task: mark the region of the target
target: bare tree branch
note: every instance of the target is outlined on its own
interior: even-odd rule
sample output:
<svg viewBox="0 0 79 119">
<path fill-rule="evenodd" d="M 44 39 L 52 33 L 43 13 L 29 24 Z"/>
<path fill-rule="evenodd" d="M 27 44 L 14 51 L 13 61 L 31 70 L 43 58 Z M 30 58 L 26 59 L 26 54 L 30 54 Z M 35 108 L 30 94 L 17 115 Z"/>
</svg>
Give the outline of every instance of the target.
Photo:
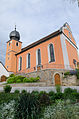
<svg viewBox="0 0 79 119">
<path fill-rule="evenodd" d="M 78 8 L 79 6 L 79 0 L 67 0 L 65 1 L 69 1 L 71 3 L 75 3 L 77 1 L 78 3 Z"/>
</svg>

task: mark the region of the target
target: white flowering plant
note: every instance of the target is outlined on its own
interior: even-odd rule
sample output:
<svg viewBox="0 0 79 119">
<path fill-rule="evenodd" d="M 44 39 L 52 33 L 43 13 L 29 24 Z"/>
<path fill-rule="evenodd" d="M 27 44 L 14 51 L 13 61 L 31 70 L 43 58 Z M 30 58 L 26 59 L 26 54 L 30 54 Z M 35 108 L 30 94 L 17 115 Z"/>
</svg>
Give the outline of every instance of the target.
<svg viewBox="0 0 79 119">
<path fill-rule="evenodd" d="M 4 103 L 0 105 L 0 119 L 14 119 L 14 109 L 15 101 L 13 100 L 8 103 Z"/>
</svg>

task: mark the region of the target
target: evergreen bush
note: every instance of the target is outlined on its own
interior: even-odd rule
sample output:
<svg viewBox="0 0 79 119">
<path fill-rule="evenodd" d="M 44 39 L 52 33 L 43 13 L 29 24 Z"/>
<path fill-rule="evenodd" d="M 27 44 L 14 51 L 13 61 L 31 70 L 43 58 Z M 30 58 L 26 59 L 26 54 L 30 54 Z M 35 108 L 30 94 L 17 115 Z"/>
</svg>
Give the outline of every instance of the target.
<svg viewBox="0 0 79 119">
<path fill-rule="evenodd" d="M 10 74 L 9 78 L 10 77 L 14 77 L 15 75 L 14 74 Z"/>
<path fill-rule="evenodd" d="M 20 93 L 20 91 L 19 90 L 15 90 L 14 93 Z"/>
<path fill-rule="evenodd" d="M 45 106 L 47 106 L 51 104 L 51 100 L 49 96 L 46 92 L 42 91 L 41 91 L 38 98 L 40 103 L 40 105 Z"/>
<path fill-rule="evenodd" d="M 56 91 L 57 93 L 61 93 L 62 91 L 61 86 L 60 85 L 56 85 Z"/>
<path fill-rule="evenodd" d="M 54 91 L 50 91 L 49 94 L 48 94 L 52 102 L 56 101 L 55 100 L 55 92 Z"/>
<path fill-rule="evenodd" d="M 21 93 L 27 93 L 27 91 L 26 90 L 22 90 Z"/>
<path fill-rule="evenodd" d="M 4 88 L 4 92 L 6 93 L 10 93 L 10 92 L 12 88 L 10 85 L 6 85 Z"/>
<path fill-rule="evenodd" d="M 64 90 L 64 99 L 74 99 L 75 96 L 73 94 L 77 93 L 77 90 L 75 89 L 67 88 L 65 89 Z"/>
</svg>

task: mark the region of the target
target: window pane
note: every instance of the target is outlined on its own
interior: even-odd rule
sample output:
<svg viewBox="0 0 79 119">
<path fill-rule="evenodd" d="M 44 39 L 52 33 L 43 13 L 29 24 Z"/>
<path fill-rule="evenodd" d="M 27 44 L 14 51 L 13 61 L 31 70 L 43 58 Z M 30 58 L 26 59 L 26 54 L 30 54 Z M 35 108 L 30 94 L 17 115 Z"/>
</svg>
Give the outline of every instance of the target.
<svg viewBox="0 0 79 119">
<path fill-rule="evenodd" d="M 38 65 L 41 65 L 41 56 L 40 49 L 38 49 Z"/>
<path fill-rule="evenodd" d="M 28 68 L 30 68 L 30 54 L 28 54 Z"/>
<path fill-rule="evenodd" d="M 22 68 L 22 57 L 20 57 L 19 60 L 19 72 Z"/>
<path fill-rule="evenodd" d="M 51 62 L 55 61 L 54 55 L 54 51 L 53 46 L 51 43 L 49 48 L 50 50 L 50 60 Z"/>
<path fill-rule="evenodd" d="M 20 71 L 22 68 L 22 57 L 20 57 Z"/>
</svg>

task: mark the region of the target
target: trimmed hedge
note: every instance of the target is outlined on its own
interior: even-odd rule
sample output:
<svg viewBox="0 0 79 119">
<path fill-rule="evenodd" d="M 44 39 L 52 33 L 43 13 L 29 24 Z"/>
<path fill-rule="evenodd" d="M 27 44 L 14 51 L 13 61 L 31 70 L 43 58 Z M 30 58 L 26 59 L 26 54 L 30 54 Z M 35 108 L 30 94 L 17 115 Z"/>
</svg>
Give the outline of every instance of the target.
<svg viewBox="0 0 79 119">
<path fill-rule="evenodd" d="M 25 78 L 27 77 L 19 76 L 15 76 L 14 75 L 10 76 L 7 80 L 8 85 L 9 84 L 14 83 L 29 83 L 36 82 L 41 78 L 39 76 L 35 77 Z"/>
</svg>

